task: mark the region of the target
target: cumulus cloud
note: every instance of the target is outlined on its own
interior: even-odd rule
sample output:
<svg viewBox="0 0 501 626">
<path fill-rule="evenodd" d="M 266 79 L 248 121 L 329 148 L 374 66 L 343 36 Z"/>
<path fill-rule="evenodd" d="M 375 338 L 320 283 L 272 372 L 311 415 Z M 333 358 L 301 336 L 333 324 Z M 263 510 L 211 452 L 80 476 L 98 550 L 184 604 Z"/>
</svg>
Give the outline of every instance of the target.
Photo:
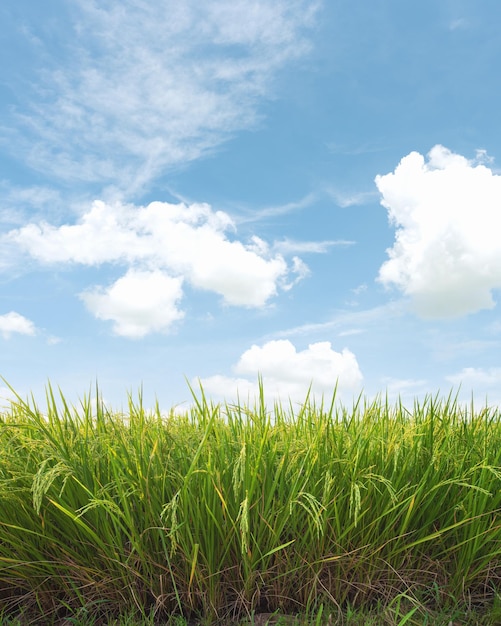
<svg viewBox="0 0 501 626">
<path fill-rule="evenodd" d="M 173 323 L 183 317 L 183 312 L 177 308 L 177 303 L 182 297 L 182 279 L 171 277 L 159 271 L 141 271 L 129 270 L 126 274 L 106 289 L 100 287 L 84 292 L 81 296 L 87 307 L 97 318 L 105 320 L 112 320 L 115 334 L 131 338 L 140 338 L 151 332 L 164 332 L 169 329 Z"/>
<path fill-rule="evenodd" d="M 376 184 L 382 196 L 381 204 L 387 209 L 390 222 L 396 226 L 395 244 L 388 251 L 389 259 L 380 268 L 379 279 L 385 286 L 395 286 L 412 299 L 416 312 L 425 317 L 445 317 L 462 315 L 494 307 L 493 291 L 501 287 L 501 177 L 485 165 L 485 155 L 478 153 L 477 160 L 472 161 L 437 144 L 429 153 L 427 161 L 420 153 L 413 152 L 403 158 L 394 172 L 376 178 Z"/>
<path fill-rule="evenodd" d="M 332 349 L 330 342 L 321 342 L 310 344 L 307 349 L 298 351 L 289 340 L 274 340 L 266 343 L 262 346 L 254 345 L 243 353 L 234 368 L 235 377 L 216 375 L 201 379 L 202 387 L 210 394 L 217 397 L 234 398 L 238 393 L 243 399 L 247 396 L 254 397 L 258 394 L 258 375 L 262 378 L 267 399 L 277 398 L 283 400 L 301 401 L 305 399 L 308 389 L 311 384 L 311 393 L 318 398 L 323 394 L 328 398 L 333 392 L 337 383 L 339 393 L 360 391 L 363 378 L 355 355 L 347 349 L 337 352 Z"/>
<path fill-rule="evenodd" d="M 12 334 L 32 335 L 36 335 L 36 329 L 34 323 L 17 312 L 12 311 L 8 313 L 0 316 L 0 334 L 6 339 L 10 338 Z"/>
<path fill-rule="evenodd" d="M 131 311 L 136 315 L 136 298 L 134 294 L 140 276 L 149 284 L 145 288 L 148 294 L 155 284 L 164 290 L 162 298 L 174 303 L 180 299 L 182 280 L 186 281 L 194 287 L 219 294 L 227 305 L 250 307 L 263 307 L 281 289 L 290 289 L 295 282 L 308 274 L 308 268 L 299 258 L 293 257 L 290 267 L 281 254 L 272 251 L 266 242 L 256 237 L 246 244 L 231 237 L 235 227 L 229 215 L 220 211 L 214 211 L 207 204 L 174 204 L 155 202 L 143 207 L 96 201 L 77 223 L 57 226 L 44 222 L 29 224 L 21 228 L 12 230 L 3 237 L 3 243 L 11 247 L 16 246 L 42 264 L 64 263 L 97 266 L 107 263 L 125 265 L 134 270 L 151 273 L 129 273 L 108 289 L 98 288 L 82 296 L 89 309 L 100 318 L 116 320 L 121 334 L 132 335 L 117 322 L 124 317 L 125 303 L 129 301 Z M 165 329 L 165 325 L 159 325 L 154 310 L 149 318 L 151 330 Z M 167 307 L 166 320 L 179 318 L 171 305 Z M 157 303 L 154 298 L 145 297 L 144 304 L 150 302 L 155 310 Z M 144 330 L 147 325 L 138 324 Z"/>
<path fill-rule="evenodd" d="M 33 25 L 38 44 L 44 54 L 44 69 L 31 106 L 18 111 L 18 119 L 24 120 L 25 136 L 10 142 L 13 149 L 17 146 L 32 166 L 68 180 L 99 181 L 120 185 L 130 190 L 140 187 L 169 167 L 194 160 L 232 136 L 235 131 L 254 126 L 259 118 L 257 108 L 261 99 L 270 95 L 273 75 L 287 64 L 308 51 L 307 29 L 311 27 L 318 3 L 314 0 L 253 0 L 207 0 L 201 3 L 194 0 L 137 1 L 124 0 L 118 4 L 110 1 L 76 0 L 68 13 L 73 18 L 61 32 L 67 37 L 57 41 L 58 58 L 51 57 L 52 40 L 48 46 Z"/>
</svg>

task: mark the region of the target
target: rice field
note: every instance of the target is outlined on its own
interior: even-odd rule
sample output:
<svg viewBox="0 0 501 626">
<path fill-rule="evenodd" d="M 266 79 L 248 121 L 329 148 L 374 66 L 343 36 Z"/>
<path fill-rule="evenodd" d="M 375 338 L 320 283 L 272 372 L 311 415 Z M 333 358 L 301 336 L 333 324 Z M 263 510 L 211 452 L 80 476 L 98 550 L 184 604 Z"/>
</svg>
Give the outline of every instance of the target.
<svg viewBox="0 0 501 626">
<path fill-rule="evenodd" d="M 200 389 L 194 396 L 194 406 L 183 415 L 145 409 L 140 398 L 129 397 L 127 411 L 112 412 L 98 399 L 71 406 L 49 387 L 41 409 L 32 398 L 15 400 L 0 413 L 0 624 L 35 624 L 248 624 L 415 625 L 500 624 L 501 618 L 501 418 L 499 409 L 459 405 L 455 397 L 431 396 L 409 407 L 380 398 L 371 403 L 361 398 L 347 409 L 334 401 L 318 405 L 308 399 L 300 406 L 266 405 L 264 390 L 254 405 L 213 404 Z"/>
</svg>

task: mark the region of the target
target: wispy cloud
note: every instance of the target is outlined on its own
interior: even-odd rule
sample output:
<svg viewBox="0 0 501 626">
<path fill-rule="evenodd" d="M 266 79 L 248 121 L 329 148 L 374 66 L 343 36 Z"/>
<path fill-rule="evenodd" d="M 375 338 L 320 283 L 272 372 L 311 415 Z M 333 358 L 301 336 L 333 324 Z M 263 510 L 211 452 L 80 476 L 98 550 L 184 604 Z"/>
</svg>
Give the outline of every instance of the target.
<svg viewBox="0 0 501 626">
<path fill-rule="evenodd" d="M 327 190 L 329 195 L 340 208 L 347 208 L 351 206 L 357 206 L 367 204 L 377 199 L 378 195 L 376 191 L 343 191 L 331 188 Z"/>
<path fill-rule="evenodd" d="M 354 329 L 350 329 L 343 331 L 339 332 L 338 335 L 339 337 L 352 336 L 361 334 L 367 331 L 364 330 L 366 329 L 356 328 L 352 328 Z"/>
<path fill-rule="evenodd" d="M 445 361 L 449 361 L 460 358 L 461 359 L 470 358 L 473 356 L 484 355 L 493 350 L 498 351 L 501 347 L 501 341 L 497 339 L 475 339 L 475 338 L 459 340 L 453 338 L 449 338 L 442 333 L 438 335 L 435 333 L 432 335 L 434 339 L 431 345 L 431 352 L 437 360 Z"/>
<path fill-rule="evenodd" d="M 298 241 L 286 238 L 274 242 L 272 247 L 274 251 L 286 255 L 297 253 L 303 254 L 308 253 L 323 254 L 328 252 L 331 247 L 346 247 L 354 245 L 356 242 L 348 240 L 307 241 Z"/>
<path fill-rule="evenodd" d="M 359 295 L 367 291 L 367 284 L 365 283 L 363 283 L 359 285 L 351 290 L 353 294 L 358 296 Z"/>
<path fill-rule="evenodd" d="M 411 397 L 414 398 L 419 395 L 423 395 L 428 391 L 427 388 L 428 381 L 423 379 L 403 379 L 388 377 L 384 377 L 381 381 L 384 387 L 389 400 L 395 400 L 399 398 L 403 399 Z"/>
<path fill-rule="evenodd" d="M 501 383 L 501 368 L 484 368 L 466 367 L 454 374 L 447 376 L 446 379 L 455 385 L 470 385 L 475 386 L 496 385 L 498 388 Z"/>
<path fill-rule="evenodd" d="M 456 18 L 449 22 L 449 23 L 448 27 L 450 31 L 463 30 L 467 29 L 469 25 L 468 19 L 464 18 Z"/>
<path fill-rule="evenodd" d="M 326 321 L 317 323 L 308 323 L 280 331 L 274 334 L 275 337 L 288 337 L 306 335 L 312 335 L 338 329 L 342 332 L 344 329 L 349 331 L 355 327 L 359 333 L 364 331 L 366 326 L 377 324 L 383 320 L 387 320 L 402 316 L 406 312 L 408 305 L 403 299 L 398 301 L 392 301 L 386 304 L 369 309 L 357 311 L 341 311 Z"/>
<path fill-rule="evenodd" d="M 13 144 L 32 167 L 67 181 L 117 185 L 121 191 L 135 192 L 167 168 L 185 164 L 212 150 L 238 130 L 254 126 L 259 120 L 258 103 L 273 93 L 272 78 L 283 66 L 307 52 L 309 46 L 305 33 L 312 24 L 319 3 L 313 0 L 281 0 L 271 3 L 266 0 L 211 0 L 201 3 L 194 0 L 158 2 L 151 0 L 125 0 L 119 3 L 78 0 L 73 7 L 73 27 L 67 29 L 65 40 L 59 41 L 59 53 L 36 87 L 36 97 L 17 111 L 17 122 L 23 129 Z"/>
<path fill-rule="evenodd" d="M 266 219 L 295 212 L 300 211 L 310 206 L 318 200 L 318 193 L 311 192 L 299 200 L 279 205 L 266 207 L 258 209 L 243 209 L 239 215 L 234 218 L 237 223 L 245 223 L 262 221 Z"/>
<path fill-rule="evenodd" d="M 478 367 L 464 367 L 463 369 L 446 377 L 447 381 L 459 388 L 459 392 L 461 401 L 466 402 L 472 399 L 477 406 L 484 404 L 501 406 L 501 394 L 500 390 L 501 382 L 501 368 L 497 367 L 486 368 Z"/>
<path fill-rule="evenodd" d="M 334 141 L 330 142 L 327 142 L 326 146 L 331 153 L 347 156 L 356 156 L 383 152 L 388 149 L 388 146 L 382 144 L 364 143 L 357 145 L 351 145 L 343 144 Z"/>
<path fill-rule="evenodd" d="M 44 185 L 36 185 L 24 186 L 14 185 L 5 180 L 0 182 L 0 231 L 25 224 L 28 219 L 32 220 L 43 217 L 58 220 L 63 213 L 67 213 L 69 206 L 68 198 L 64 198 L 62 192 Z M 0 252 L 0 268 L 12 257 L 13 251 L 2 248 Z M 78 196 L 72 194 L 72 202 L 75 207 L 78 203 Z"/>
</svg>

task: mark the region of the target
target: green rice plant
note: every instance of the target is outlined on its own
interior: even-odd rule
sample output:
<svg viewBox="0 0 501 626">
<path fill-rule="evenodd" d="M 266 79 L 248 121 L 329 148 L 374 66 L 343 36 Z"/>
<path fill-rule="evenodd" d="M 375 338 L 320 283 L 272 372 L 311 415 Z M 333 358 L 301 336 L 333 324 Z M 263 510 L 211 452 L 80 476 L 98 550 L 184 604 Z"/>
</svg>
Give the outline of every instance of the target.
<svg viewBox="0 0 501 626">
<path fill-rule="evenodd" d="M 10 615 L 20 609 L 59 619 L 85 609 L 89 621 L 103 615 L 142 613 L 154 621 L 197 617 L 217 623 L 261 613 L 308 613 L 320 620 L 324 605 L 368 613 L 377 604 L 388 624 L 425 623 L 425 614 L 462 605 L 488 607 L 498 598 L 501 577 L 501 424 L 499 410 L 459 406 L 456 397 L 429 396 L 410 410 L 381 398 L 368 402 L 360 396 L 350 409 L 339 404 L 334 396 L 328 404 L 307 398 L 301 406 L 266 405 L 263 388 L 255 404 L 213 404 L 201 390 L 193 391 L 194 405 L 184 415 L 144 409 L 141 397 L 128 399 L 127 411 L 119 413 L 106 409 L 96 389 L 96 400 L 72 407 L 48 386 L 45 409 L 40 411 L 34 399 L 16 399 L 0 417 L 0 601 Z"/>
</svg>

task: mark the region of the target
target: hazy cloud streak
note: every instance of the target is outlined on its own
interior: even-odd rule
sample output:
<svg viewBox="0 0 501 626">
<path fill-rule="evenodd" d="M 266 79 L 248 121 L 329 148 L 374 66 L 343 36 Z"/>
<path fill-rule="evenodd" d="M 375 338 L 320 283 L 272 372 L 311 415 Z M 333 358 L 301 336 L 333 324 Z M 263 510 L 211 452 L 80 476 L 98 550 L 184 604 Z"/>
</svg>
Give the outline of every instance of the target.
<svg viewBox="0 0 501 626">
<path fill-rule="evenodd" d="M 168 168 L 192 161 L 217 146 L 237 131 L 254 126 L 259 117 L 257 103 L 271 94 L 272 78 L 278 70 L 307 51 L 306 29 L 310 26 L 318 3 L 312 0 L 278 0 L 272 4 L 264 0 L 208 0 L 204 2 L 166 0 L 162 2 L 127 0 L 121 3 L 80 0 L 73 9 L 74 25 L 67 29 L 63 54 L 53 61 L 53 69 L 45 71 L 30 105 L 18 110 L 18 119 L 24 122 L 24 133 L 15 143 L 33 167 L 66 180 L 117 185 L 121 191 L 133 192 Z"/>
</svg>

